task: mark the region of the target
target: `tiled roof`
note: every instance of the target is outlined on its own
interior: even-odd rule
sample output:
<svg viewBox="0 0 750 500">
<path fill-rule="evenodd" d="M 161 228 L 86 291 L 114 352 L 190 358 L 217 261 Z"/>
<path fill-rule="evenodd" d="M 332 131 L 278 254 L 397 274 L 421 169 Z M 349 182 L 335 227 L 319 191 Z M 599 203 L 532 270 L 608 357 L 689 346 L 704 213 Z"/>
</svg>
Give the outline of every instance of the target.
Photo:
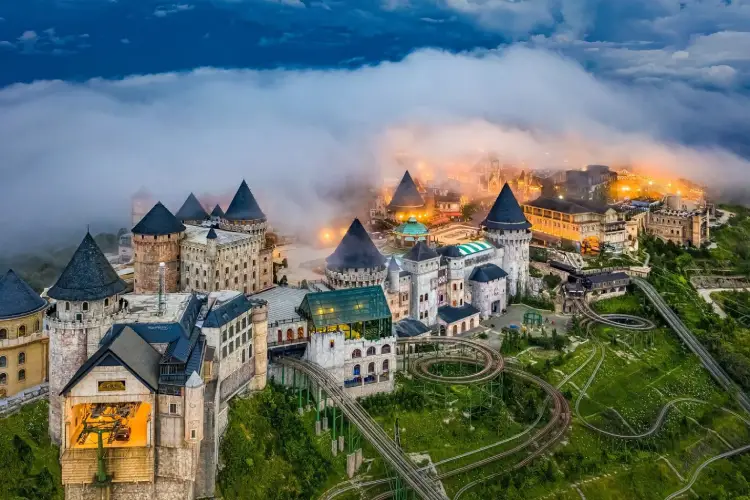
<svg viewBox="0 0 750 500">
<path fill-rule="evenodd" d="M 0 278 L 0 319 L 8 319 L 33 313 L 38 311 L 46 307 L 47 302 L 38 294 L 12 270 L 8 270 L 6 274 Z"/>
<path fill-rule="evenodd" d="M 246 182 L 243 180 L 235 195 L 225 213 L 224 218 L 231 221 L 254 220 L 266 220 L 266 217 L 251 192 Z"/>
<path fill-rule="evenodd" d="M 496 265 L 491 263 L 486 264 L 475 267 L 470 276 L 470 281 L 485 283 L 507 277 L 507 273 L 503 269 Z"/>
<path fill-rule="evenodd" d="M 85 301 L 100 300 L 124 292 L 127 287 L 126 283 L 121 279 L 103 254 L 91 235 L 88 232 L 55 284 L 48 292 L 48 296 L 58 300 L 75 301 Z"/>
<path fill-rule="evenodd" d="M 242 314 L 252 309 L 253 305 L 244 294 L 239 294 L 238 296 L 218 307 L 212 308 L 207 315 L 202 327 L 213 328 L 218 328 L 233 320 Z"/>
<path fill-rule="evenodd" d="M 327 266 L 332 269 L 373 268 L 379 268 L 385 264 L 385 258 L 379 251 L 372 241 L 369 235 L 358 219 L 354 219 L 348 230 L 337 247 L 333 254 L 326 258 Z"/>
<path fill-rule="evenodd" d="M 209 217 L 204 208 L 194 194 L 190 192 L 190 194 L 182 206 L 175 215 L 176 218 L 181 221 L 203 221 Z"/>
<path fill-rule="evenodd" d="M 415 337 L 426 334 L 430 332 L 430 328 L 420 321 L 412 318 L 405 318 L 393 324 L 393 328 L 396 334 L 396 336 L 402 338 Z"/>
<path fill-rule="evenodd" d="M 526 203 L 527 206 L 569 214 L 576 214 L 591 213 L 604 214 L 609 210 L 609 206 L 589 200 L 575 199 L 562 199 L 550 197 L 541 197 Z"/>
<path fill-rule="evenodd" d="M 388 209 L 391 210 L 395 210 L 403 208 L 415 208 L 424 206 L 425 202 L 418 190 L 416 185 L 409 172 L 406 171 L 389 204 Z"/>
<path fill-rule="evenodd" d="M 155 206 L 140 220 L 132 230 L 132 234 L 149 235 L 156 236 L 177 233 L 184 231 L 185 227 L 161 202 L 157 202 Z"/>
<path fill-rule="evenodd" d="M 501 230 L 518 230 L 529 229 L 531 225 L 526 218 L 514 195 L 509 185 L 505 183 L 494 204 L 482 224 L 488 229 Z"/>
<path fill-rule="evenodd" d="M 450 245 L 448 246 L 440 247 L 435 250 L 443 257 L 455 258 L 459 258 L 466 255 L 461 253 L 460 249 L 454 245 Z"/>
<path fill-rule="evenodd" d="M 431 248 L 423 241 L 420 241 L 410 249 L 408 253 L 403 256 L 403 260 L 408 260 L 414 262 L 419 262 L 431 259 L 438 258 L 439 254 L 435 250 Z"/>
<path fill-rule="evenodd" d="M 438 316 L 444 321 L 449 324 L 469 317 L 479 313 L 480 312 L 476 307 L 466 302 L 464 305 L 459 307 L 445 306 L 438 308 Z"/>
</svg>

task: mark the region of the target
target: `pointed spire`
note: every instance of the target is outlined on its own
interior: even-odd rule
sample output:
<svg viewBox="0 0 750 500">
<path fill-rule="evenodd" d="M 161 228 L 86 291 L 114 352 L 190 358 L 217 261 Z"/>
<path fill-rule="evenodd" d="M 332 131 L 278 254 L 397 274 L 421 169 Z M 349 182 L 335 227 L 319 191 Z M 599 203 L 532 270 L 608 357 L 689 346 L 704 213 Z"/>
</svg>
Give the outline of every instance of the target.
<svg viewBox="0 0 750 500">
<path fill-rule="evenodd" d="M 388 210 L 395 211 L 399 209 L 417 208 L 425 206 L 424 200 L 419 192 L 417 187 L 408 170 L 407 170 L 404 175 L 392 198 L 391 202 L 389 203 Z"/>
<path fill-rule="evenodd" d="M 333 254 L 326 258 L 327 267 L 333 269 L 372 268 L 377 268 L 384 265 L 386 259 L 379 251 L 372 241 L 369 235 L 359 220 L 355 218 Z"/>
<path fill-rule="evenodd" d="M 235 195 L 226 211 L 224 218 L 231 221 L 254 220 L 266 220 L 265 214 L 263 213 L 245 181 L 243 180 Z"/>
<path fill-rule="evenodd" d="M 213 217 L 217 217 L 219 218 L 224 217 L 225 213 L 224 212 L 221 208 L 219 204 L 216 204 L 210 215 Z"/>
<path fill-rule="evenodd" d="M 119 277 L 91 235 L 88 232 L 53 287 L 48 292 L 48 296 L 58 300 L 81 301 L 100 300 L 124 292 L 127 287 L 126 283 Z"/>
<path fill-rule="evenodd" d="M 140 220 L 132 230 L 133 234 L 150 235 L 156 236 L 177 233 L 184 231 L 185 227 L 161 202 L 157 202 L 155 206 Z"/>
<path fill-rule="evenodd" d="M 522 230 L 529 229 L 531 225 L 526 218 L 511 189 L 506 181 L 503 187 L 482 225 L 491 230 Z"/>
<path fill-rule="evenodd" d="M 388 267 L 388 271 L 399 271 L 401 270 L 396 260 L 395 256 L 392 256 L 389 262 Z"/>
<path fill-rule="evenodd" d="M 211 227 L 208 232 L 206 238 L 209 239 L 217 239 L 217 234 L 214 229 L 215 228 Z"/>
<path fill-rule="evenodd" d="M 22 279 L 10 268 L 4 276 L 0 276 L 0 320 L 9 319 L 34 313 L 44 308 L 48 303 L 38 294 Z"/>
<path fill-rule="evenodd" d="M 175 215 L 178 220 L 183 222 L 188 221 L 203 221 L 209 217 L 204 208 L 192 192 Z"/>
</svg>

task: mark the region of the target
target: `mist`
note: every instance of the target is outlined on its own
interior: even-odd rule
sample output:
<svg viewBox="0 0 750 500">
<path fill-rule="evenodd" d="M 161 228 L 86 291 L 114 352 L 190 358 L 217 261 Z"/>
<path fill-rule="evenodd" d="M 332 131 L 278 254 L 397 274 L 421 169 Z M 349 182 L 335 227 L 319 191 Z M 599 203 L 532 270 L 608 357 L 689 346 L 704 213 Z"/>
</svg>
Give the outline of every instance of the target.
<svg viewBox="0 0 750 500">
<path fill-rule="evenodd" d="M 136 76 L 120 80 L 93 80 L 83 83 L 48 81 L 0 89 L 0 214 L 0 253 L 21 251 L 49 241 L 55 234 L 84 233 L 86 225 L 110 229 L 129 226 L 131 195 L 143 185 L 174 211 L 190 193 L 232 193 L 245 178 L 273 226 L 288 232 L 313 227 L 341 214 L 339 200 L 326 194 L 353 180 L 378 186 L 383 177 L 401 175 L 396 156 L 408 153 L 439 169 L 441 165 L 494 153 L 510 161 L 525 161 L 530 167 L 573 168 L 589 163 L 640 165 L 721 188 L 745 184 L 750 163 L 738 154 L 732 138 L 748 136 L 750 109 L 747 98 L 731 92 L 713 92 L 678 83 L 657 82 L 627 85 L 593 76 L 573 60 L 542 49 L 514 47 L 507 50 L 457 55 L 431 50 L 418 51 L 402 61 L 352 70 L 266 71 L 199 69 L 184 73 Z"/>
</svg>

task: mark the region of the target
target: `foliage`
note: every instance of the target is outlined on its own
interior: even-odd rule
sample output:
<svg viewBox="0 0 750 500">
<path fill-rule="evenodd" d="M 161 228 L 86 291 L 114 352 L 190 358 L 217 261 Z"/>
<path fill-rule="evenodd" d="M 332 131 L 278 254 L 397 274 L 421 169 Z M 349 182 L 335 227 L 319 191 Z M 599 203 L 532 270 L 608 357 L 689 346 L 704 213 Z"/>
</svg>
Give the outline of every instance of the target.
<svg viewBox="0 0 750 500">
<path fill-rule="evenodd" d="M 510 296 L 508 301 L 508 305 L 517 304 L 524 304 L 537 309 L 554 311 L 554 305 L 552 302 L 541 297 L 537 297 L 525 294 L 524 295 L 518 294 L 514 296 Z"/>
<path fill-rule="evenodd" d="M 0 498 L 19 500 L 34 500 L 39 499 L 60 500 L 64 499 L 60 468 L 58 461 L 59 449 L 51 443 L 48 434 L 48 403 L 44 401 L 25 406 L 19 412 L 0 420 L 0 468 L 3 472 L 0 476 Z"/>
<path fill-rule="evenodd" d="M 544 274 L 539 270 L 532 266 L 529 266 L 529 274 L 531 277 L 540 278 L 544 276 Z"/>
<path fill-rule="evenodd" d="M 231 402 L 228 427 L 221 444 L 221 460 L 223 467 L 219 473 L 218 484 L 223 497 L 229 500 L 238 499 L 264 498 L 274 500 L 311 498 L 327 477 L 327 471 L 331 466 L 330 459 L 322 454 L 313 441 L 297 411 L 296 399 L 286 390 L 271 385 L 248 399 L 238 398 Z"/>
<path fill-rule="evenodd" d="M 529 248 L 529 252 L 530 260 L 536 262 L 546 263 L 549 258 L 548 252 L 545 248 L 535 247 L 533 246 Z"/>
<path fill-rule="evenodd" d="M 551 290 L 556 288 L 563 281 L 557 274 L 549 273 L 542 278 L 547 288 Z"/>
<path fill-rule="evenodd" d="M 476 213 L 479 207 L 474 203 L 466 203 L 461 209 L 462 216 L 464 220 L 471 220 L 472 216 Z"/>
</svg>

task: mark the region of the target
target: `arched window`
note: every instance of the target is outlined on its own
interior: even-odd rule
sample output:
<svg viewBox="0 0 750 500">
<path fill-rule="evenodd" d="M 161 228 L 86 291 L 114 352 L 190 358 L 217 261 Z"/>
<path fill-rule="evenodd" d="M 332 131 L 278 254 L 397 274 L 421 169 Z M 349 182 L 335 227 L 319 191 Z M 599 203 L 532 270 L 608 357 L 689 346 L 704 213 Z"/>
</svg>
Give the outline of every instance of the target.
<svg viewBox="0 0 750 500">
<path fill-rule="evenodd" d="M 287 340 L 290 341 L 294 339 L 294 333 L 292 329 L 290 328 L 289 328 L 286 333 Z"/>
<path fill-rule="evenodd" d="M 374 355 L 376 354 L 376 350 L 375 347 L 369 347 L 366 352 L 366 355 L 369 356 Z"/>
<path fill-rule="evenodd" d="M 388 360 L 384 360 L 382 366 L 383 372 L 388 372 L 389 368 L 389 362 Z"/>
<path fill-rule="evenodd" d="M 4 373 L 0 373 L 0 385 L 6 385 L 7 383 L 7 375 Z"/>
<path fill-rule="evenodd" d="M 0 329 L 0 340 L 6 340 L 7 338 L 7 330 L 3 328 L 4 329 Z"/>
<path fill-rule="evenodd" d="M 18 328 L 18 335 L 19 337 L 27 335 L 26 334 L 26 326 L 24 325 L 20 325 Z"/>
<path fill-rule="evenodd" d="M 109 298 L 105 298 L 104 301 L 104 306 L 107 307 L 109 306 Z"/>
<path fill-rule="evenodd" d="M 353 375 L 355 376 L 359 376 L 360 374 L 361 368 L 359 364 L 358 364 L 353 367 Z"/>
<path fill-rule="evenodd" d="M 473 329 L 474 327 L 474 318 L 470 319 L 470 329 Z"/>
<path fill-rule="evenodd" d="M 18 371 L 18 381 L 25 381 L 26 375 L 25 371 L 26 370 L 22 369 Z"/>
<path fill-rule="evenodd" d="M 89 306 L 88 302 L 83 302 L 82 305 L 82 309 L 83 311 L 87 311 L 89 310 Z"/>
<path fill-rule="evenodd" d="M 297 338 L 300 339 L 304 339 L 304 328 L 302 327 L 298 327 L 297 332 Z"/>
<path fill-rule="evenodd" d="M 4 356 L 0 356 L 0 368 L 5 368 L 7 365 L 7 358 Z"/>
<path fill-rule="evenodd" d="M 65 302 L 65 311 L 69 311 L 70 309 L 70 304 L 69 302 Z"/>
<path fill-rule="evenodd" d="M 457 333 L 457 325 L 453 325 L 452 330 L 453 335 L 456 335 Z"/>
<path fill-rule="evenodd" d="M 462 333 L 466 331 L 466 323 L 467 322 L 463 321 L 461 327 L 461 331 Z"/>
<path fill-rule="evenodd" d="M 278 343 L 279 342 L 280 344 L 283 340 L 283 336 L 282 331 L 280 328 L 277 332 Z"/>
<path fill-rule="evenodd" d="M 362 356 L 361 350 L 357 349 L 354 349 L 352 353 L 352 359 L 359 358 L 363 357 Z"/>
<path fill-rule="evenodd" d="M 381 354 L 387 354 L 391 353 L 391 346 L 388 344 L 387 344 L 383 346 L 381 350 Z"/>
<path fill-rule="evenodd" d="M 368 374 L 374 374 L 375 372 L 375 364 L 374 362 L 370 362 L 368 366 Z"/>
<path fill-rule="evenodd" d="M 22 365 L 25 363 L 26 359 L 25 353 L 23 352 L 22 352 L 18 354 L 18 365 Z"/>
</svg>

